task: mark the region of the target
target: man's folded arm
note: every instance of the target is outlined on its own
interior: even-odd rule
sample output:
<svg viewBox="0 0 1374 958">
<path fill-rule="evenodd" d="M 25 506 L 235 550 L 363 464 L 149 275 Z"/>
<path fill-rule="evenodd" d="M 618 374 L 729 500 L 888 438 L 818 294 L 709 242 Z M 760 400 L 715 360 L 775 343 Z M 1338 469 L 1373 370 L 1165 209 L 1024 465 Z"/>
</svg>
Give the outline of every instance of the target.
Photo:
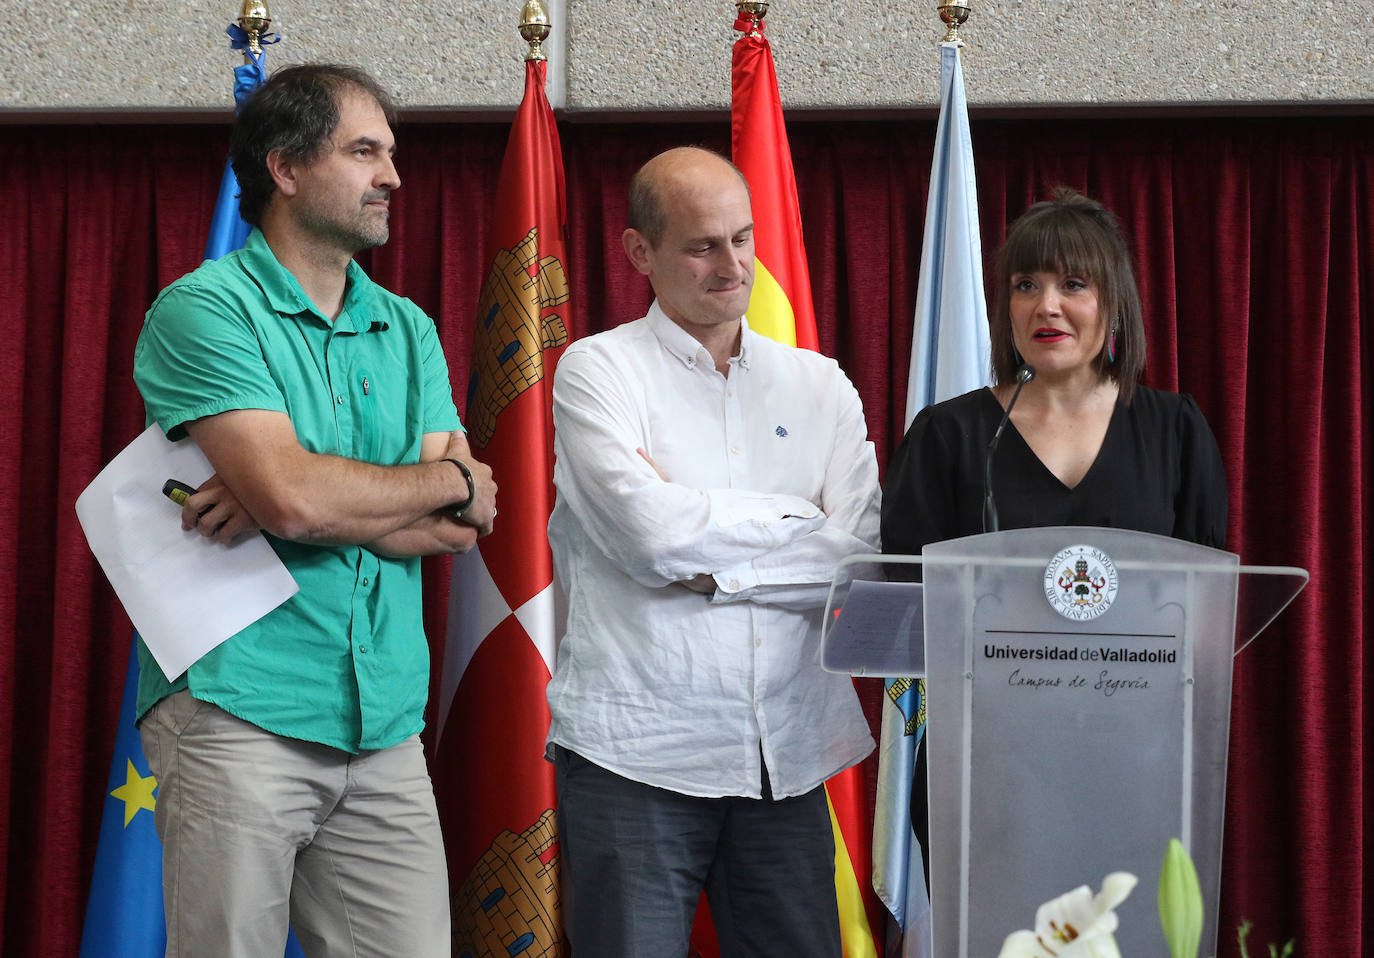
<svg viewBox="0 0 1374 958">
<path fill-rule="evenodd" d="M 665 480 L 638 451 L 649 443 L 633 403 L 625 393 L 623 381 L 587 354 L 573 352 L 562 356 L 554 385 L 554 415 L 558 446 L 556 473 L 560 492 L 597 548 L 629 576 L 650 588 L 687 580 L 703 572 L 730 567 L 762 555 L 819 527 L 825 520 L 817 506 L 798 497 L 725 489 L 702 490 Z"/>
<path fill-rule="evenodd" d="M 452 509 L 444 508 L 420 517 L 404 527 L 365 544 L 371 551 L 384 556 L 401 557 L 459 553 L 465 553 L 475 546 L 478 538 L 490 531 L 490 522 L 481 531 L 475 526 L 454 516 Z M 448 449 L 451 435 L 441 432 L 422 435 L 420 458 L 421 463 L 438 461 Z M 464 513 L 464 518 L 468 518 L 472 505 Z M 474 472 L 474 483 L 478 483 L 478 475 Z M 471 469 L 473 460 L 465 459 Z"/>
<path fill-rule="evenodd" d="M 459 458 L 470 467 L 477 494 L 461 522 L 478 532 L 489 531 L 494 508 L 495 488 L 489 469 L 472 459 L 463 433 L 427 433 L 422 442 L 422 462 L 407 465 L 381 466 L 304 450 L 286 413 L 261 409 L 236 409 L 188 422 L 185 429 L 209 459 L 220 479 L 264 530 L 282 539 L 319 544 L 372 544 L 386 554 L 420 554 L 411 550 L 448 542 L 461 547 L 467 536 L 458 529 L 453 537 L 441 536 L 435 511 L 468 498 L 468 482 L 463 472 L 445 458 Z M 405 534 L 394 540 L 386 538 L 399 533 Z"/>
<path fill-rule="evenodd" d="M 880 491 L 874 446 L 868 438 L 860 397 L 846 378 L 840 377 L 836 383 L 834 439 L 819 500 L 827 518 L 823 527 L 738 566 L 717 572 L 715 602 L 750 601 L 798 609 L 822 606 L 838 563 L 850 555 L 879 552 Z"/>
</svg>

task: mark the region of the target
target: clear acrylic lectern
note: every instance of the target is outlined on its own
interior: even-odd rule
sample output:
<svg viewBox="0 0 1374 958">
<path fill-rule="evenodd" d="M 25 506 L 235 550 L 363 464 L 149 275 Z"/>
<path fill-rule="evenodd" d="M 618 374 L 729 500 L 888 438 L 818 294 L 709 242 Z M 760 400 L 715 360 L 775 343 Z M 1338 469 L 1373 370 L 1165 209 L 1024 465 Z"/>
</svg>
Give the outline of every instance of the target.
<svg viewBox="0 0 1374 958">
<path fill-rule="evenodd" d="M 1270 622 L 1307 583 L 1303 569 L 1241 566 L 1236 555 L 1157 535 L 1094 527 L 1046 527 L 975 536 L 928 545 L 920 556 L 853 556 L 840 565 L 832 588 L 821 652 L 826 669 L 859 675 L 927 677 L 931 891 L 935 954 L 944 958 L 992 958 L 1009 932 L 1032 925 L 1037 905 L 1083 883 L 1096 890 L 1106 873 L 1129 870 L 1141 883 L 1119 911 L 1118 943 L 1126 956 L 1165 953 L 1155 900 L 1160 867 L 1169 838 L 1180 838 L 1195 862 L 1206 906 L 1202 954 L 1215 954 L 1233 655 Z"/>
</svg>

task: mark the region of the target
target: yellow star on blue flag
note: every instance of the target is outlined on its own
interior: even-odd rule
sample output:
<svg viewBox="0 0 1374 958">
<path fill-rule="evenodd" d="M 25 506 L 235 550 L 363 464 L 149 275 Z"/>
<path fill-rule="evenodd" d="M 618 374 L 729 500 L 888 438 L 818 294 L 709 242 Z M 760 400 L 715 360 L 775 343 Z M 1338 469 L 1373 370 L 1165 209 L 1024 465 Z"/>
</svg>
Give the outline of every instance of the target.
<svg viewBox="0 0 1374 958">
<path fill-rule="evenodd" d="M 138 669 L 137 656 L 131 651 L 110 773 L 106 786 L 106 798 L 81 947 L 81 958 L 161 958 L 166 948 L 161 883 L 161 852 L 152 815 L 138 815 L 140 809 L 154 810 L 156 781 L 146 762 L 134 721 Z"/>
<path fill-rule="evenodd" d="M 145 777 L 139 773 L 132 760 L 127 760 L 126 782 L 110 792 L 111 796 L 124 802 L 124 825 L 126 829 L 139 810 L 145 809 L 152 813 L 155 809 L 155 799 L 154 794 L 157 784 L 156 778 L 150 774 Z"/>
</svg>

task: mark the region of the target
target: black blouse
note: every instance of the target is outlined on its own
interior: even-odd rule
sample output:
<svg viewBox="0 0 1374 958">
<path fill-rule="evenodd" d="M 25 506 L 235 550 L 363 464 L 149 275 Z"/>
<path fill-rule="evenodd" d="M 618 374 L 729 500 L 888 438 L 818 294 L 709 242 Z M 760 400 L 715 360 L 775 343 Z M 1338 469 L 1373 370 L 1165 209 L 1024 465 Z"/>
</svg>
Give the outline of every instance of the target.
<svg viewBox="0 0 1374 958">
<path fill-rule="evenodd" d="M 1225 542 L 1228 498 L 1225 476 L 1216 440 L 1192 397 L 1137 386 L 1129 406 L 1117 403 L 1097 458 L 1077 486 L 1068 488 L 1044 465 L 1010 423 L 1001 437 L 993 466 L 993 490 L 1001 529 L 1065 525 L 1099 526 L 1156 533 L 1221 548 Z M 980 389 L 920 411 L 889 464 L 882 504 L 882 545 L 888 554 L 918 554 L 925 543 L 981 533 L 986 449 L 1004 412 L 991 390 Z"/>
</svg>

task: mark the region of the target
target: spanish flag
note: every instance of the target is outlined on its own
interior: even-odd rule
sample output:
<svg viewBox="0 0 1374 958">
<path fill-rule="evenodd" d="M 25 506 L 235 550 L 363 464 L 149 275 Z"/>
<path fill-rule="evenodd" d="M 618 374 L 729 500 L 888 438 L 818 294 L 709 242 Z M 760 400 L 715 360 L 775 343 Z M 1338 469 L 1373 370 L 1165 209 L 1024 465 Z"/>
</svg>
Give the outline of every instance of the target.
<svg viewBox="0 0 1374 958">
<path fill-rule="evenodd" d="M 732 156 L 750 186 L 755 224 L 756 265 L 755 283 L 748 312 L 750 329 L 785 343 L 814 350 L 819 349 L 794 171 L 784 124 L 771 46 L 763 33 L 764 21 L 741 12 L 734 28 L 746 34 L 734 43 L 732 63 Z"/>
<path fill-rule="evenodd" d="M 782 342 L 815 351 L 819 346 L 793 165 L 784 123 L 773 58 L 762 18 L 741 13 L 734 27 L 745 35 L 734 43 L 732 63 L 732 157 L 750 185 L 755 226 L 756 265 L 755 282 L 748 311 L 749 328 Z M 836 846 L 836 887 L 845 958 L 875 958 L 878 952 L 872 929 L 883 913 L 870 885 L 872 828 L 867 816 L 861 770 L 855 766 L 826 782 Z"/>
</svg>

